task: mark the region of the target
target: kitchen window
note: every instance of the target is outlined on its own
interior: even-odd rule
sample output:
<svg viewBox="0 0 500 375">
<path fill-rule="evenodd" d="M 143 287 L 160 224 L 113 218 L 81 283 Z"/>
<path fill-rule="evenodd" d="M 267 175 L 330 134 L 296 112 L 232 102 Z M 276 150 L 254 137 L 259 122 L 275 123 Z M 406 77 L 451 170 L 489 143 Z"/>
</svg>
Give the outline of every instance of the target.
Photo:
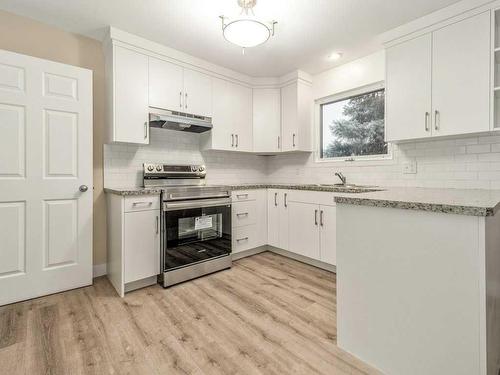
<svg viewBox="0 0 500 375">
<path fill-rule="evenodd" d="M 320 146 L 319 155 L 321 160 L 343 160 L 350 161 L 366 159 L 375 159 L 386 158 L 390 156 L 390 147 L 384 140 L 385 128 L 385 89 L 379 88 L 347 96 L 337 97 L 326 102 L 320 104 Z"/>
</svg>

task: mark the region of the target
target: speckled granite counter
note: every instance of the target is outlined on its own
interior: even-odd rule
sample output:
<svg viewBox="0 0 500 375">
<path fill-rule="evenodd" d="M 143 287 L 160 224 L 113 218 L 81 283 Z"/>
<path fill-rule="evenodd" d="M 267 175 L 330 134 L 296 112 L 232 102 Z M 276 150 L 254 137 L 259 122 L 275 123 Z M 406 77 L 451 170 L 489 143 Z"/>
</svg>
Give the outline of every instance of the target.
<svg viewBox="0 0 500 375">
<path fill-rule="evenodd" d="M 345 204 L 406 209 L 475 216 L 494 216 L 500 208 L 500 190 L 477 190 L 455 189 L 407 188 L 379 188 L 384 190 L 365 192 L 340 192 L 333 186 L 326 186 L 310 184 L 276 184 L 258 183 L 256 184 L 233 184 L 225 185 L 232 190 L 240 190 L 263 189 L 271 188 L 276 189 L 299 190 L 329 192 L 333 194 L 336 203 Z M 105 192 L 124 196 L 135 195 L 159 194 L 162 189 L 154 188 L 139 188 L 104 188 Z"/>
<path fill-rule="evenodd" d="M 107 193 L 119 195 L 124 196 L 128 196 L 147 195 L 160 194 L 162 190 L 159 188 L 155 188 L 133 187 L 129 187 L 127 188 L 104 188 L 105 193 Z"/>
</svg>

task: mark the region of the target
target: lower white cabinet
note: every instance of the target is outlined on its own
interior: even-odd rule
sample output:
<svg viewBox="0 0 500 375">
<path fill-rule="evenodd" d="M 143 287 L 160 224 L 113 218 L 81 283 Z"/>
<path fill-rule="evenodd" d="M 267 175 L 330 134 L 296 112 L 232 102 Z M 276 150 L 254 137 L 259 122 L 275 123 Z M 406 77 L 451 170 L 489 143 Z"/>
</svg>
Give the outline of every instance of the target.
<svg viewBox="0 0 500 375">
<path fill-rule="evenodd" d="M 146 211 L 129 212 L 125 213 L 124 224 L 124 279 L 125 283 L 131 282 L 147 278 L 159 274 L 160 270 L 160 214 L 159 210 L 144 210 Z"/>
<path fill-rule="evenodd" d="M 272 246 L 286 250 L 288 250 L 289 238 L 289 230 L 288 191 L 279 189 L 269 189 L 267 192 L 268 198 L 267 196 L 268 213 L 267 217 L 268 221 L 268 244 Z"/>
<path fill-rule="evenodd" d="M 251 249 L 266 245 L 268 241 L 267 236 L 267 191 L 262 190 L 245 190 L 232 192 L 232 246 L 233 254 L 235 254 Z"/>
<path fill-rule="evenodd" d="M 319 206 L 313 204 L 294 202 L 289 202 L 289 251 L 301 255 L 317 260 L 319 260 L 320 256 L 319 220 Z"/>
<path fill-rule="evenodd" d="M 336 255 L 336 238 L 337 234 L 336 229 L 336 206 L 326 206 L 320 205 L 320 260 L 325 263 L 337 266 Z"/>
<path fill-rule="evenodd" d="M 159 195 L 143 196 L 122 196 L 114 194 L 107 194 L 108 252 L 108 265 L 107 274 L 108 278 L 120 296 L 124 296 L 125 292 L 156 283 L 156 278 L 160 271 L 160 235 L 161 231 L 160 200 Z"/>
</svg>

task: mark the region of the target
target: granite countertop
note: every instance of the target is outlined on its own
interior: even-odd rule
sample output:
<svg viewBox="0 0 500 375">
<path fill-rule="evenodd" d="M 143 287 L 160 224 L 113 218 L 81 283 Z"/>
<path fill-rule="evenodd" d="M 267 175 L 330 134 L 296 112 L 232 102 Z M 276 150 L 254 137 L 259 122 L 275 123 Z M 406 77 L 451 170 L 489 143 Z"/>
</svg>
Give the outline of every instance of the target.
<svg viewBox="0 0 500 375">
<path fill-rule="evenodd" d="M 291 184 L 281 183 L 277 184 L 267 183 L 256 183 L 254 184 L 232 184 L 224 185 L 233 190 L 246 190 L 271 188 L 275 189 L 298 190 L 329 192 L 333 194 L 335 202 L 339 204 L 362 205 L 367 206 L 406 209 L 474 216 L 493 216 L 500 208 L 500 190 L 439 189 L 429 188 L 378 187 L 379 191 L 360 192 L 338 191 L 337 187 L 311 184 Z M 149 195 L 162 193 L 160 188 L 151 188 L 137 187 L 135 188 L 104 188 L 105 192 L 124 196 L 135 195 Z"/>
</svg>

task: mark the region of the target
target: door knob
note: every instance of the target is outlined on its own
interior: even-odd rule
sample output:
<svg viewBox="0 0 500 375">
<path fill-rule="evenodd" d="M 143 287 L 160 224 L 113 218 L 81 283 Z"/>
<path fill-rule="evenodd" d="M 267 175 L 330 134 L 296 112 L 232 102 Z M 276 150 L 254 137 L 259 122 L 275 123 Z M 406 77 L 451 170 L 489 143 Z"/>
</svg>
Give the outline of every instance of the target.
<svg viewBox="0 0 500 375">
<path fill-rule="evenodd" d="M 88 186 L 84 185 L 82 185 L 79 187 L 79 191 L 82 192 L 87 192 L 88 190 Z"/>
</svg>

